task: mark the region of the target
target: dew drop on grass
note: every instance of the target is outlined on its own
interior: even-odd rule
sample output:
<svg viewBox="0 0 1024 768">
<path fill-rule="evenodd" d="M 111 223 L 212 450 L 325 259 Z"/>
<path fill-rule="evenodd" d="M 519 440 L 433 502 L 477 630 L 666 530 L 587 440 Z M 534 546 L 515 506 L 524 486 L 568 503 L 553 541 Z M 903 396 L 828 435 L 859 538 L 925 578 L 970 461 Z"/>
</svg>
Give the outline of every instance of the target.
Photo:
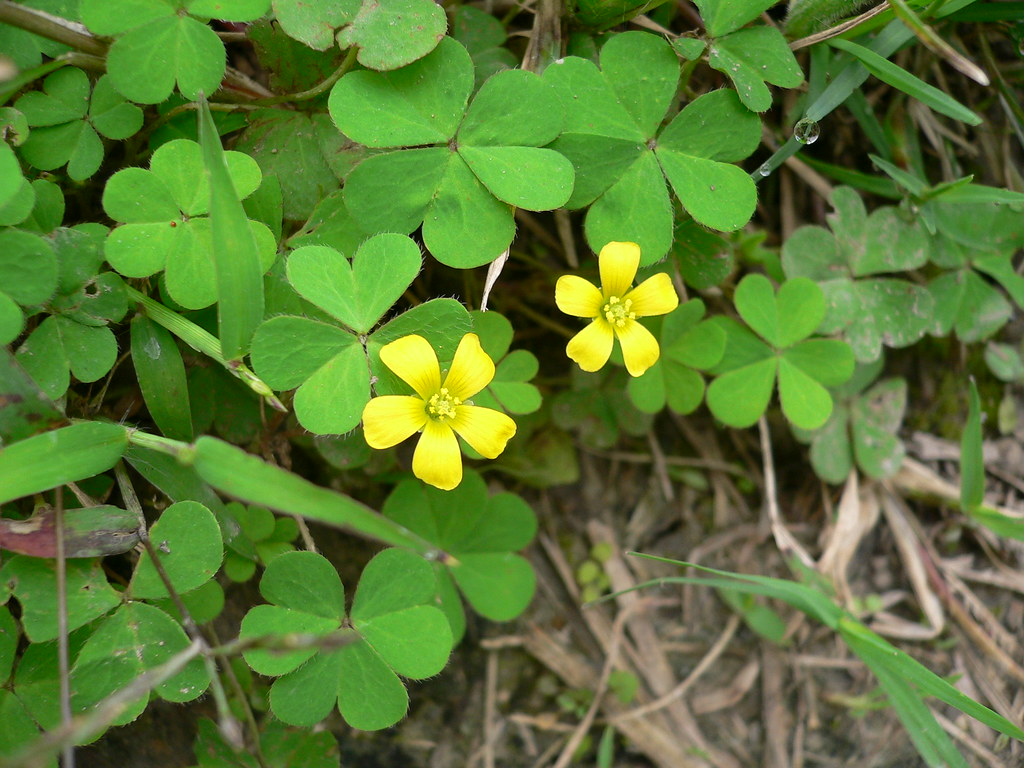
<svg viewBox="0 0 1024 768">
<path fill-rule="evenodd" d="M 758 169 L 758 174 L 763 177 L 768 177 L 772 172 L 772 168 L 769 162 L 764 162 Z"/>
<path fill-rule="evenodd" d="M 799 143 L 807 145 L 813 144 L 819 138 L 820 130 L 818 123 L 807 118 L 803 118 L 794 125 L 794 137 Z"/>
</svg>

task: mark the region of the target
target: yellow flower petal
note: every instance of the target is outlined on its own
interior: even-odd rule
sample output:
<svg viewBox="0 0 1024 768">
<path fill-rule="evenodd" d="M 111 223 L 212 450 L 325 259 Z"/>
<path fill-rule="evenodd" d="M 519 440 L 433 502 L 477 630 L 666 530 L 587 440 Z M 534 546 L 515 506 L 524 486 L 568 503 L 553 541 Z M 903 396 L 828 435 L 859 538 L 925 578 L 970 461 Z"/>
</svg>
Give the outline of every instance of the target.
<svg viewBox="0 0 1024 768">
<path fill-rule="evenodd" d="M 426 339 L 417 335 L 407 335 L 384 346 L 380 351 L 380 357 L 386 366 L 416 391 L 424 401 L 440 389 L 440 372 L 436 354 Z"/>
<path fill-rule="evenodd" d="M 464 401 L 483 389 L 493 378 L 495 371 L 494 363 L 482 348 L 477 334 L 465 334 L 457 349 L 450 369 L 445 379 L 443 386 L 448 389 L 450 395 Z"/>
<path fill-rule="evenodd" d="M 502 453 L 508 441 L 516 433 L 516 424 L 508 415 L 495 410 L 478 406 L 458 406 L 456 410 L 456 417 L 452 420 L 451 425 L 455 432 L 485 458 L 493 459 Z"/>
<path fill-rule="evenodd" d="M 632 304 L 630 308 L 639 317 L 644 317 L 667 314 L 675 309 L 679 304 L 678 295 L 669 275 L 665 273 L 657 273 L 644 281 L 626 294 L 623 298 L 631 300 Z"/>
<path fill-rule="evenodd" d="M 593 318 L 600 314 L 603 302 L 602 292 L 590 282 L 576 275 L 564 275 L 558 279 L 555 289 L 555 296 L 556 304 L 563 313 L 576 317 Z"/>
<path fill-rule="evenodd" d="M 635 321 L 627 321 L 622 328 L 616 327 L 615 332 L 619 339 L 626 368 L 630 375 L 636 377 L 641 375 L 657 361 L 660 353 L 660 349 L 657 340 L 644 326 Z"/>
<path fill-rule="evenodd" d="M 458 486 L 462 478 L 462 462 L 458 440 L 449 425 L 431 420 L 428 420 L 415 450 L 413 460 L 413 473 L 423 481 L 443 490 L 450 490 Z"/>
<path fill-rule="evenodd" d="M 611 353 L 614 337 L 611 327 L 603 317 L 595 320 L 571 339 L 566 348 L 567 355 L 573 360 L 579 364 L 582 370 L 590 372 L 599 370 L 607 361 Z"/>
<path fill-rule="evenodd" d="M 403 441 L 422 428 L 427 421 L 424 400 L 413 396 L 382 396 L 371 399 L 365 407 L 362 416 L 365 438 L 368 445 L 376 450 L 389 448 Z"/>
<path fill-rule="evenodd" d="M 636 243 L 628 242 L 610 242 L 603 247 L 599 255 L 599 267 L 601 278 L 603 294 L 605 298 L 613 296 L 622 297 L 630 288 L 635 277 L 639 265 L 640 255 L 640 248 Z"/>
</svg>

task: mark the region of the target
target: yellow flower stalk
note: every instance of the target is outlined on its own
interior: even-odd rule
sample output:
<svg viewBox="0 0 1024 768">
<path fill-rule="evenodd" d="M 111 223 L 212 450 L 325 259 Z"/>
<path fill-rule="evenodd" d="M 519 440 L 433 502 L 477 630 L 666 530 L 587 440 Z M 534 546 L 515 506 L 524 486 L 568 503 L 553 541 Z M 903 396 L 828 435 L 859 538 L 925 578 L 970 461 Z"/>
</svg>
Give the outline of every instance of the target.
<svg viewBox="0 0 1024 768">
<path fill-rule="evenodd" d="M 591 372 L 600 369 L 610 357 L 614 339 L 618 338 L 627 370 L 632 377 L 640 376 L 657 361 L 660 353 L 658 342 L 644 326 L 637 322 L 638 318 L 666 314 L 678 307 L 678 295 L 667 273 L 657 273 L 635 287 L 631 287 L 639 265 L 641 248 L 633 242 L 610 242 L 601 249 L 598 259 L 601 282 L 601 289 L 577 275 L 564 275 L 557 281 L 555 296 L 557 306 L 562 312 L 576 317 L 591 318 L 592 322 L 569 341 L 565 353 L 585 371 Z"/>
<path fill-rule="evenodd" d="M 372 448 L 385 449 L 398 444 L 417 432 L 422 432 L 413 457 L 413 473 L 423 481 L 443 490 L 451 490 L 460 484 L 463 475 L 461 455 L 457 434 L 485 458 L 493 459 L 502 453 L 508 441 L 516 432 L 515 422 L 504 413 L 472 404 L 469 399 L 489 384 L 495 373 L 494 363 L 482 348 L 476 334 L 466 334 L 459 344 L 450 369 L 443 380 L 436 354 L 426 339 L 417 335 L 405 336 L 384 346 L 380 352 L 381 361 L 415 391 L 415 395 L 401 396 L 389 395 L 372 398 L 365 407 L 362 416 L 366 441 Z"/>
</svg>

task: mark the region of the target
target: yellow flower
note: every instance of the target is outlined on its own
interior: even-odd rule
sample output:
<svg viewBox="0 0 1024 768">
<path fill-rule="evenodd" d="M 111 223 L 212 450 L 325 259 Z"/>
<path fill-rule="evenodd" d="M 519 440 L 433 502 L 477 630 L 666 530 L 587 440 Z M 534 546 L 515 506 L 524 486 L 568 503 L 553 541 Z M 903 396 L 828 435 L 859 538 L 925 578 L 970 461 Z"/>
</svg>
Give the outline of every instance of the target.
<svg viewBox="0 0 1024 768">
<path fill-rule="evenodd" d="M 373 448 L 386 449 L 403 441 L 418 431 L 422 432 L 413 456 L 413 472 L 420 479 L 443 490 L 451 490 L 460 484 L 463 475 L 460 449 L 456 435 L 460 436 L 480 454 L 489 459 L 497 458 L 516 431 L 515 422 L 504 413 L 471 404 L 469 399 L 489 384 L 495 373 L 494 363 L 482 349 L 477 334 L 467 334 L 461 340 L 450 369 L 442 382 L 440 367 L 435 353 L 427 340 L 417 335 L 405 336 L 384 346 L 380 352 L 381 362 L 415 390 L 416 396 L 382 396 L 371 399 L 365 407 L 362 416 L 366 441 Z"/>
<path fill-rule="evenodd" d="M 556 304 L 562 312 L 576 317 L 592 318 L 592 322 L 569 341 L 565 352 L 585 371 L 597 371 L 609 360 L 615 336 L 619 339 L 625 364 L 630 376 L 640 376 L 657 361 L 660 351 L 657 340 L 636 318 L 666 314 L 678 307 L 678 296 L 667 273 L 657 273 L 636 287 L 631 287 L 639 265 L 641 247 L 631 242 L 610 242 L 602 248 L 598 258 L 602 286 L 601 290 L 580 276 L 564 275 L 556 283 Z"/>
</svg>

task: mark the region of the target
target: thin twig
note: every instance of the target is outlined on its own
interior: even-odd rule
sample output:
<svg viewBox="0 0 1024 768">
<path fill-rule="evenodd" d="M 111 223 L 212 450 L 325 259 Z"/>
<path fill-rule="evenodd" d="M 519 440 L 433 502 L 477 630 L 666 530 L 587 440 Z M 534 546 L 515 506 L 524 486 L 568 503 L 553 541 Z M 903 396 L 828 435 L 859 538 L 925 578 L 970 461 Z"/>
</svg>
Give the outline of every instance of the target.
<svg viewBox="0 0 1024 768">
<path fill-rule="evenodd" d="M 6 0 L 0 0 L 0 23 L 15 27 L 66 45 L 79 51 L 101 57 L 106 57 L 107 45 L 95 36 L 83 25 L 49 13 Z"/>
<path fill-rule="evenodd" d="M 492 651 L 488 654 L 486 668 L 485 697 L 483 759 L 485 768 L 496 768 L 494 749 L 496 708 L 498 667 L 498 655 L 496 651 Z"/>
<path fill-rule="evenodd" d="M 57 613 L 58 633 L 58 664 L 60 683 L 60 708 L 62 725 L 68 725 L 72 721 L 68 632 L 67 575 L 65 553 L 63 503 L 63 487 L 58 487 L 55 492 L 55 507 L 56 571 L 58 609 Z M 64 768 L 74 768 L 75 762 L 74 745 L 70 743 L 63 746 L 62 755 Z"/>
<path fill-rule="evenodd" d="M 791 50 L 798 50 L 837 36 L 890 9 L 888 2 L 884 2 L 879 5 L 851 19 L 842 22 L 831 28 L 797 40 L 790 43 Z"/>
<path fill-rule="evenodd" d="M 813 559 L 788 530 L 783 521 L 778 503 L 776 479 L 768 425 L 766 418 L 762 415 L 759 419 L 758 423 L 765 482 L 765 500 L 773 536 L 780 551 L 788 564 L 794 555 L 807 569 L 815 570 L 815 563 Z"/>
<path fill-rule="evenodd" d="M 617 725 L 624 721 L 648 715 L 665 707 L 684 695 L 722 654 L 735 633 L 739 625 L 739 617 L 734 612 L 729 618 L 726 627 L 712 646 L 688 676 L 669 692 L 650 702 L 610 719 L 610 724 Z"/>
<path fill-rule="evenodd" d="M 619 651 L 623 638 L 625 622 L 639 603 L 632 603 L 618 613 L 612 627 L 611 645 L 606 656 L 598 683 L 594 691 L 591 703 L 586 713 L 566 743 L 557 761 L 553 764 L 552 768 L 566 768 L 572 761 L 579 746 L 588 732 L 601 705 L 602 699 L 607 689 L 609 679 L 613 668 L 618 661 Z"/>
<path fill-rule="evenodd" d="M 210 687 L 218 714 L 220 731 L 233 747 L 240 749 L 244 747 L 241 729 L 237 720 L 231 712 L 216 663 L 209 653 L 210 646 L 172 582 L 156 549 L 151 542 L 139 501 L 122 462 L 118 462 L 115 468 L 115 475 L 126 507 L 142 520 L 139 531 L 140 540 L 149 556 L 151 562 L 182 619 L 182 626 L 191 639 L 201 644 L 203 664 L 210 679 Z M 259 750 L 258 734 L 254 734 L 254 751 L 261 766 L 265 765 Z"/>
</svg>

